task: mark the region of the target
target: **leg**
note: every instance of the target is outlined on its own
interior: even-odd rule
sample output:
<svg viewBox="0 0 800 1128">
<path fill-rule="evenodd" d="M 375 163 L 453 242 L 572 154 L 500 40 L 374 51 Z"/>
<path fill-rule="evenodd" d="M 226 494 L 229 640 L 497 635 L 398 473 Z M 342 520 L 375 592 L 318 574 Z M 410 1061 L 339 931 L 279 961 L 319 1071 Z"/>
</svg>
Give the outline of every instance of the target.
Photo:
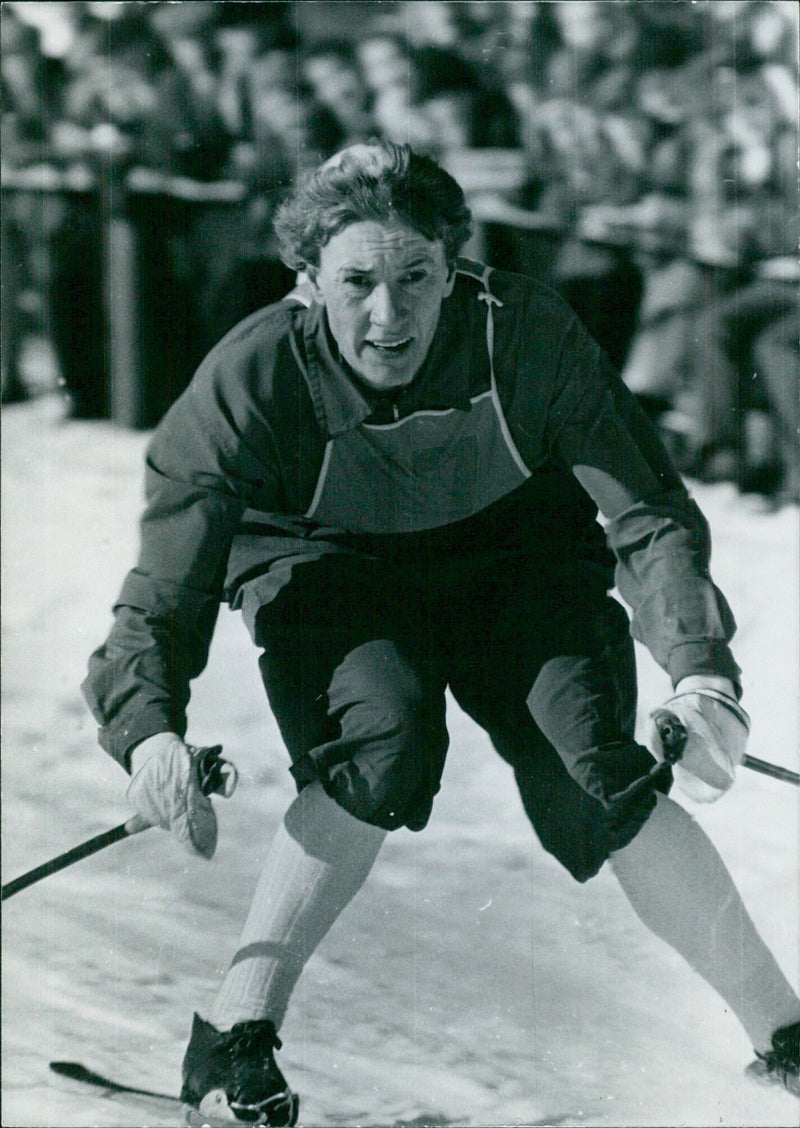
<svg viewBox="0 0 800 1128">
<path fill-rule="evenodd" d="M 775 1030 L 800 1018 L 800 1003 L 758 934 L 723 863 L 706 835 L 682 809 L 661 793 L 669 784 L 646 750 L 632 742 L 636 694 L 634 654 L 622 609 L 601 599 L 574 610 L 564 601 L 565 610 L 534 618 L 534 610 L 518 616 L 531 640 L 505 637 L 500 651 L 512 656 L 506 667 L 533 677 L 527 724 L 520 717 L 519 702 L 498 707 L 489 696 L 497 682 L 481 670 L 468 696 L 459 684 L 460 699 L 478 721 L 488 728 L 500 753 L 513 764 L 525 808 L 543 844 L 581 881 L 595 874 L 607 857 L 636 912 L 654 932 L 673 946 L 721 995 L 740 1019 L 758 1051 L 768 1051 Z M 492 654 L 491 641 L 483 651 Z"/>
<path fill-rule="evenodd" d="M 798 358 L 799 316 L 793 287 L 790 297 L 791 307 L 787 313 L 776 300 L 775 319 L 763 329 L 754 342 L 753 351 L 756 369 L 763 382 L 777 434 L 783 473 L 782 489 L 788 500 L 800 500 L 800 373 L 800 356 Z M 781 295 L 786 295 L 788 288 L 786 283 L 775 283 L 773 288 Z"/>
<path fill-rule="evenodd" d="M 212 1010 L 211 1021 L 220 1030 L 246 1020 L 269 1019 L 279 1028 L 291 993 L 305 963 L 367 877 L 388 829 L 404 825 L 420 830 L 427 820 L 445 759 L 444 685 L 414 644 L 413 632 L 392 628 L 382 585 L 379 599 L 371 605 L 367 583 L 360 583 L 358 605 L 353 605 L 353 585 L 328 582 L 325 591 L 298 589 L 256 618 L 253 636 L 265 648 L 262 670 L 270 702 L 294 762 L 292 770 L 302 792 L 288 812 L 270 850 L 237 951 Z"/>
<path fill-rule="evenodd" d="M 279 1030 L 292 991 L 307 960 L 364 883 L 387 832 L 353 818 L 325 793 L 319 782 L 305 788 L 288 811 L 272 843 L 236 953 L 212 1007 L 209 1020 L 219 1030 L 227 1030 L 238 1022 L 266 1018 Z"/>
<path fill-rule="evenodd" d="M 574 777 L 601 800 L 613 831 L 608 838 L 613 869 L 638 915 L 657 934 L 673 946 L 729 1004 L 759 1051 L 768 1049 L 775 1029 L 800 1017 L 800 1003 L 757 932 L 719 855 L 698 825 L 677 805 L 656 789 L 642 792 L 643 801 L 630 809 L 625 796 L 636 792 L 635 770 L 638 761 L 643 783 L 658 778 L 646 765 L 650 754 L 642 747 L 637 758 L 631 740 L 635 679 L 629 640 L 613 642 L 613 633 L 606 648 L 579 656 L 574 644 L 569 655 L 551 659 L 545 664 L 529 698 L 546 733 L 565 757 Z M 614 745 L 614 724 L 619 744 Z M 605 698 L 618 702 L 613 708 Z"/>
<path fill-rule="evenodd" d="M 759 935 L 721 858 L 701 828 L 679 805 L 661 795 L 656 807 L 633 841 L 612 855 L 611 865 L 633 908 L 645 924 L 676 950 L 719 993 L 739 1019 L 757 1051 L 769 1051 L 773 1031 L 800 1018 L 800 1002 Z"/>
<path fill-rule="evenodd" d="M 572 603 L 554 609 L 541 628 L 541 662 L 527 696 L 527 706 L 542 734 L 557 752 L 570 778 L 599 805 L 590 813 L 604 851 L 619 849 L 634 837 L 655 805 L 655 791 L 668 791 L 672 777 L 666 765 L 658 765 L 650 752 L 634 740 L 637 687 L 635 657 L 626 614 L 620 604 L 604 594 L 592 600 L 575 593 Z"/>
<path fill-rule="evenodd" d="M 620 605 L 599 591 L 593 600 L 580 598 L 590 586 L 589 578 L 578 579 L 572 591 L 534 590 L 526 595 L 523 569 L 511 591 L 495 583 L 479 589 L 473 614 L 461 616 L 466 626 L 452 628 L 457 650 L 451 673 L 451 689 L 462 708 L 488 732 L 497 751 L 513 767 L 523 806 L 541 843 L 578 880 L 584 882 L 599 872 L 612 849 L 631 838 L 654 802 L 653 788 L 670 786 L 668 773 L 660 773 L 652 756 L 632 740 L 635 711 L 635 664 L 626 615 Z"/>
</svg>

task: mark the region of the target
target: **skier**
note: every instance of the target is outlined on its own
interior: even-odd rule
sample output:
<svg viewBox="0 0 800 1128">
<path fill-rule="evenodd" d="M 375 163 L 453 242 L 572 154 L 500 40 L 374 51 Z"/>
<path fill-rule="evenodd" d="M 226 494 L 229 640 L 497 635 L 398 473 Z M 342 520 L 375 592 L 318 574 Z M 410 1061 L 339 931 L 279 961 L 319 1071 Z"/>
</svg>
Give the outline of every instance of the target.
<svg viewBox="0 0 800 1128">
<path fill-rule="evenodd" d="M 348 147 L 300 183 L 275 220 L 287 264 L 305 279 L 285 299 L 249 317 L 222 340 L 157 428 L 149 447 L 140 559 L 125 580 L 108 640 L 92 656 L 84 688 L 106 749 L 133 775 L 128 791 L 135 810 L 205 855 L 213 853 L 217 822 L 194 771 L 201 752 L 186 743 L 188 687 L 204 666 L 221 599 L 240 609 L 257 648 L 265 690 L 289 753 L 297 792 L 272 845 L 234 958 L 206 1019 L 196 1015 L 183 1066 L 183 1099 L 206 1116 L 279 1125 L 295 1123 L 298 1103 L 275 1060 L 281 1023 L 302 967 L 367 877 L 388 830 L 425 827 L 446 759 L 445 686 L 512 766 L 526 812 L 542 844 L 582 883 L 608 861 L 637 914 L 717 990 L 742 1023 L 756 1050 L 752 1072 L 800 1093 L 800 1002 L 751 922 L 724 864 L 697 823 L 667 795 L 675 775 L 700 798 L 718 797 L 729 787 L 748 738 L 738 667 L 728 647 L 736 624 L 710 574 L 708 528 L 641 410 L 570 309 L 554 293 L 528 279 L 457 258 L 470 233 L 470 216 L 460 186 L 437 164 L 403 146 L 378 141 Z M 673 769 L 634 740 L 636 678 L 632 635 L 646 644 L 675 686 L 669 705 L 690 734 L 682 761 Z M 615 582 L 633 617 L 609 593 Z"/>
</svg>

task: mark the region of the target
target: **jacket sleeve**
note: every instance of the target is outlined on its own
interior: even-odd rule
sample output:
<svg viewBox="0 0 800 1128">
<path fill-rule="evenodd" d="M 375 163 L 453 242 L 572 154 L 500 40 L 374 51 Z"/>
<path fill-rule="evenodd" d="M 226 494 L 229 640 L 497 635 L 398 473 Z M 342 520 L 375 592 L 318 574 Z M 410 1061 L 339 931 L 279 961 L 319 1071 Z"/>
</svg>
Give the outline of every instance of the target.
<svg viewBox="0 0 800 1128">
<path fill-rule="evenodd" d="M 740 672 L 728 646 L 736 628 L 732 611 L 710 577 L 710 537 L 707 522 L 685 488 L 652 424 L 598 347 L 575 320 L 568 332 L 548 416 L 547 439 L 554 456 L 569 467 L 606 519 L 606 539 L 615 556 L 617 589 L 632 611 L 632 633 L 670 675 L 673 685 L 689 674 L 717 674 L 731 678 L 741 693 Z"/>
<path fill-rule="evenodd" d="M 277 474 L 270 459 L 270 435 L 265 424 L 243 427 L 224 403 L 213 378 L 203 377 L 201 372 L 163 419 L 148 448 L 145 473 L 146 507 L 141 523 L 141 546 L 137 565 L 128 573 L 114 608 L 115 620 L 106 642 L 92 654 L 83 691 L 99 727 L 100 744 L 128 770 L 130 750 L 146 737 L 162 730 L 185 735 L 190 682 L 205 666 L 222 595 L 226 564 L 231 542 L 249 500 L 256 494 L 265 505 L 277 489 Z"/>
</svg>

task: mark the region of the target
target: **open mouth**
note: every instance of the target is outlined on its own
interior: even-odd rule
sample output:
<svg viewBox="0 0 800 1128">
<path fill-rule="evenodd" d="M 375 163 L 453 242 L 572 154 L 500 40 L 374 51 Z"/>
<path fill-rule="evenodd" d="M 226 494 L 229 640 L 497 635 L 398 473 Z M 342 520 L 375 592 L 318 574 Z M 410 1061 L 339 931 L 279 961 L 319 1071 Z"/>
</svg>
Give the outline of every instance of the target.
<svg viewBox="0 0 800 1128">
<path fill-rule="evenodd" d="M 407 349 L 413 339 L 408 337 L 394 341 L 383 341 L 367 340 L 365 343 L 376 350 L 383 355 L 400 355 Z"/>
</svg>

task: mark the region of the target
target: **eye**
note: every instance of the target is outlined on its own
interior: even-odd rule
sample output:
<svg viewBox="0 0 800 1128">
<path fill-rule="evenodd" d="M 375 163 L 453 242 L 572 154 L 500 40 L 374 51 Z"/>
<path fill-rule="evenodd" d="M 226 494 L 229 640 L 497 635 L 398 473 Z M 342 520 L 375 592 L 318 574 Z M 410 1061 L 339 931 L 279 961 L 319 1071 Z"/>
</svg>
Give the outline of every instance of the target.
<svg viewBox="0 0 800 1128">
<path fill-rule="evenodd" d="M 427 276 L 427 272 L 421 268 L 407 272 L 401 279 L 404 284 L 409 284 L 411 285 L 418 284 L 426 280 Z"/>
<path fill-rule="evenodd" d="M 359 289 L 365 289 L 369 284 L 368 276 L 360 274 L 353 274 L 351 275 L 347 275 L 344 280 L 346 285 Z"/>
</svg>

